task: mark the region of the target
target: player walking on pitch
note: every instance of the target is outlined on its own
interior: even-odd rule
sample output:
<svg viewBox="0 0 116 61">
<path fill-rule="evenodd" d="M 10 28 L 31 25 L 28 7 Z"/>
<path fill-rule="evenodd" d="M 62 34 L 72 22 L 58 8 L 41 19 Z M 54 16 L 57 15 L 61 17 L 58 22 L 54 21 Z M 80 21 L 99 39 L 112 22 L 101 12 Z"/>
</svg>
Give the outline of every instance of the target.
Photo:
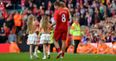
<svg viewBox="0 0 116 61">
<path fill-rule="evenodd" d="M 68 26 L 69 22 L 68 24 L 69 18 L 69 12 L 67 8 L 65 7 L 65 3 L 61 2 L 55 2 L 54 6 L 56 10 L 54 14 L 54 19 L 56 23 L 56 26 L 54 32 L 54 37 L 53 35 L 54 40 L 54 44 L 57 50 L 58 54 L 57 58 L 63 57 L 62 58 L 64 57 L 65 49 L 65 42 L 67 37 L 68 31 Z M 60 38 L 62 41 L 62 48 L 60 48 L 58 42 Z"/>
</svg>

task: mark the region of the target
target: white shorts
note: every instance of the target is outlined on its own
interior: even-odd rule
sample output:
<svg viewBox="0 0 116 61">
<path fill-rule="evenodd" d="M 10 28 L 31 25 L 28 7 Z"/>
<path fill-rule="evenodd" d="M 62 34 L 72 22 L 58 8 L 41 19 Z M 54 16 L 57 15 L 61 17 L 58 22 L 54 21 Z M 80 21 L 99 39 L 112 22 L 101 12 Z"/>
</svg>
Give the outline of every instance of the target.
<svg viewBox="0 0 116 61">
<path fill-rule="evenodd" d="M 28 45 L 32 44 L 36 45 L 40 43 L 39 42 L 38 35 L 35 33 L 31 34 L 28 35 L 27 43 Z"/>
<path fill-rule="evenodd" d="M 40 39 L 40 44 L 49 43 L 50 43 L 50 34 L 41 34 Z"/>
</svg>

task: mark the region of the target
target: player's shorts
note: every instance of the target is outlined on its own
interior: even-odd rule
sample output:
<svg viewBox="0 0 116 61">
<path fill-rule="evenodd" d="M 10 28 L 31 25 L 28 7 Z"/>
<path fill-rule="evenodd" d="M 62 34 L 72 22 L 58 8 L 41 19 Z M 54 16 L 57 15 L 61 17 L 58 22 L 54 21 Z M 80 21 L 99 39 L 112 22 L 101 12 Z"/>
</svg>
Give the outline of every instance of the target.
<svg viewBox="0 0 116 61">
<path fill-rule="evenodd" d="M 64 31 L 64 32 L 60 30 L 61 31 L 54 31 L 54 36 L 52 37 L 56 40 L 54 41 L 58 41 L 60 39 L 64 41 L 66 41 L 67 35 L 67 31 Z"/>
<path fill-rule="evenodd" d="M 50 43 L 50 34 L 41 34 L 40 39 L 40 44 Z"/>
<path fill-rule="evenodd" d="M 33 44 L 34 45 L 38 45 L 39 43 L 38 35 L 35 33 L 31 34 L 28 35 L 27 44 L 29 45 Z"/>
</svg>

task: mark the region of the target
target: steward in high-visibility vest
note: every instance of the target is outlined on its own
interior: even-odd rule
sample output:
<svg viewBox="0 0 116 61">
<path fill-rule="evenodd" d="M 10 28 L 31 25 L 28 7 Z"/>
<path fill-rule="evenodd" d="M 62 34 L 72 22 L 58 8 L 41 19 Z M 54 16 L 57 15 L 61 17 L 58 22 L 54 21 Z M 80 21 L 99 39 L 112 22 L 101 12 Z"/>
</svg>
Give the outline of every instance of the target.
<svg viewBox="0 0 116 61">
<path fill-rule="evenodd" d="M 74 42 L 74 53 L 76 53 L 76 50 L 80 41 L 81 41 L 81 32 L 80 23 L 79 25 L 78 21 L 76 17 L 73 18 L 73 23 L 70 30 L 70 34 L 72 35 L 72 38 Z"/>
<path fill-rule="evenodd" d="M 72 39 L 75 40 L 81 40 L 81 33 L 80 24 L 78 23 L 73 23 L 70 30 L 70 34 L 72 35 Z"/>
</svg>

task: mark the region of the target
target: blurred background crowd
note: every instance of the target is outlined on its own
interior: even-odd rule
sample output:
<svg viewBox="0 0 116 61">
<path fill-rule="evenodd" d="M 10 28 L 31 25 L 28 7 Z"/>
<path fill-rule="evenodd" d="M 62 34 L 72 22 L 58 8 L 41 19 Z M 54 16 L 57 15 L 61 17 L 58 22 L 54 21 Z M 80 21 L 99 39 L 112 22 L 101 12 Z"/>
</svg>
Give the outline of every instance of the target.
<svg viewBox="0 0 116 61">
<path fill-rule="evenodd" d="M 75 19 L 73 18 L 76 17 L 79 19 L 77 21 L 80 26 L 82 35 L 79 35 L 83 37 L 81 39 L 87 38 L 83 41 L 87 43 L 88 41 L 92 43 L 103 42 L 115 42 L 116 40 L 116 16 L 115 18 L 116 10 L 116 0 L 4 0 L 0 0 L 1 1 L 0 4 L 0 43 L 5 43 L 9 42 L 13 40 L 13 42 L 17 42 L 19 44 L 23 44 L 23 46 L 26 45 L 26 39 L 27 33 L 26 35 L 27 24 L 28 18 L 31 14 L 35 16 L 37 21 L 37 23 L 39 23 L 42 16 L 46 14 L 47 15 L 50 17 L 50 23 L 54 22 L 53 16 L 54 14 L 55 9 L 54 8 L 54 2 L 57 1 L 61 1 L 65 2 L 65 3 L 69 10 L 71 15 L 70 24 L 71 25 L 72 25 Z"/>
</svg>

